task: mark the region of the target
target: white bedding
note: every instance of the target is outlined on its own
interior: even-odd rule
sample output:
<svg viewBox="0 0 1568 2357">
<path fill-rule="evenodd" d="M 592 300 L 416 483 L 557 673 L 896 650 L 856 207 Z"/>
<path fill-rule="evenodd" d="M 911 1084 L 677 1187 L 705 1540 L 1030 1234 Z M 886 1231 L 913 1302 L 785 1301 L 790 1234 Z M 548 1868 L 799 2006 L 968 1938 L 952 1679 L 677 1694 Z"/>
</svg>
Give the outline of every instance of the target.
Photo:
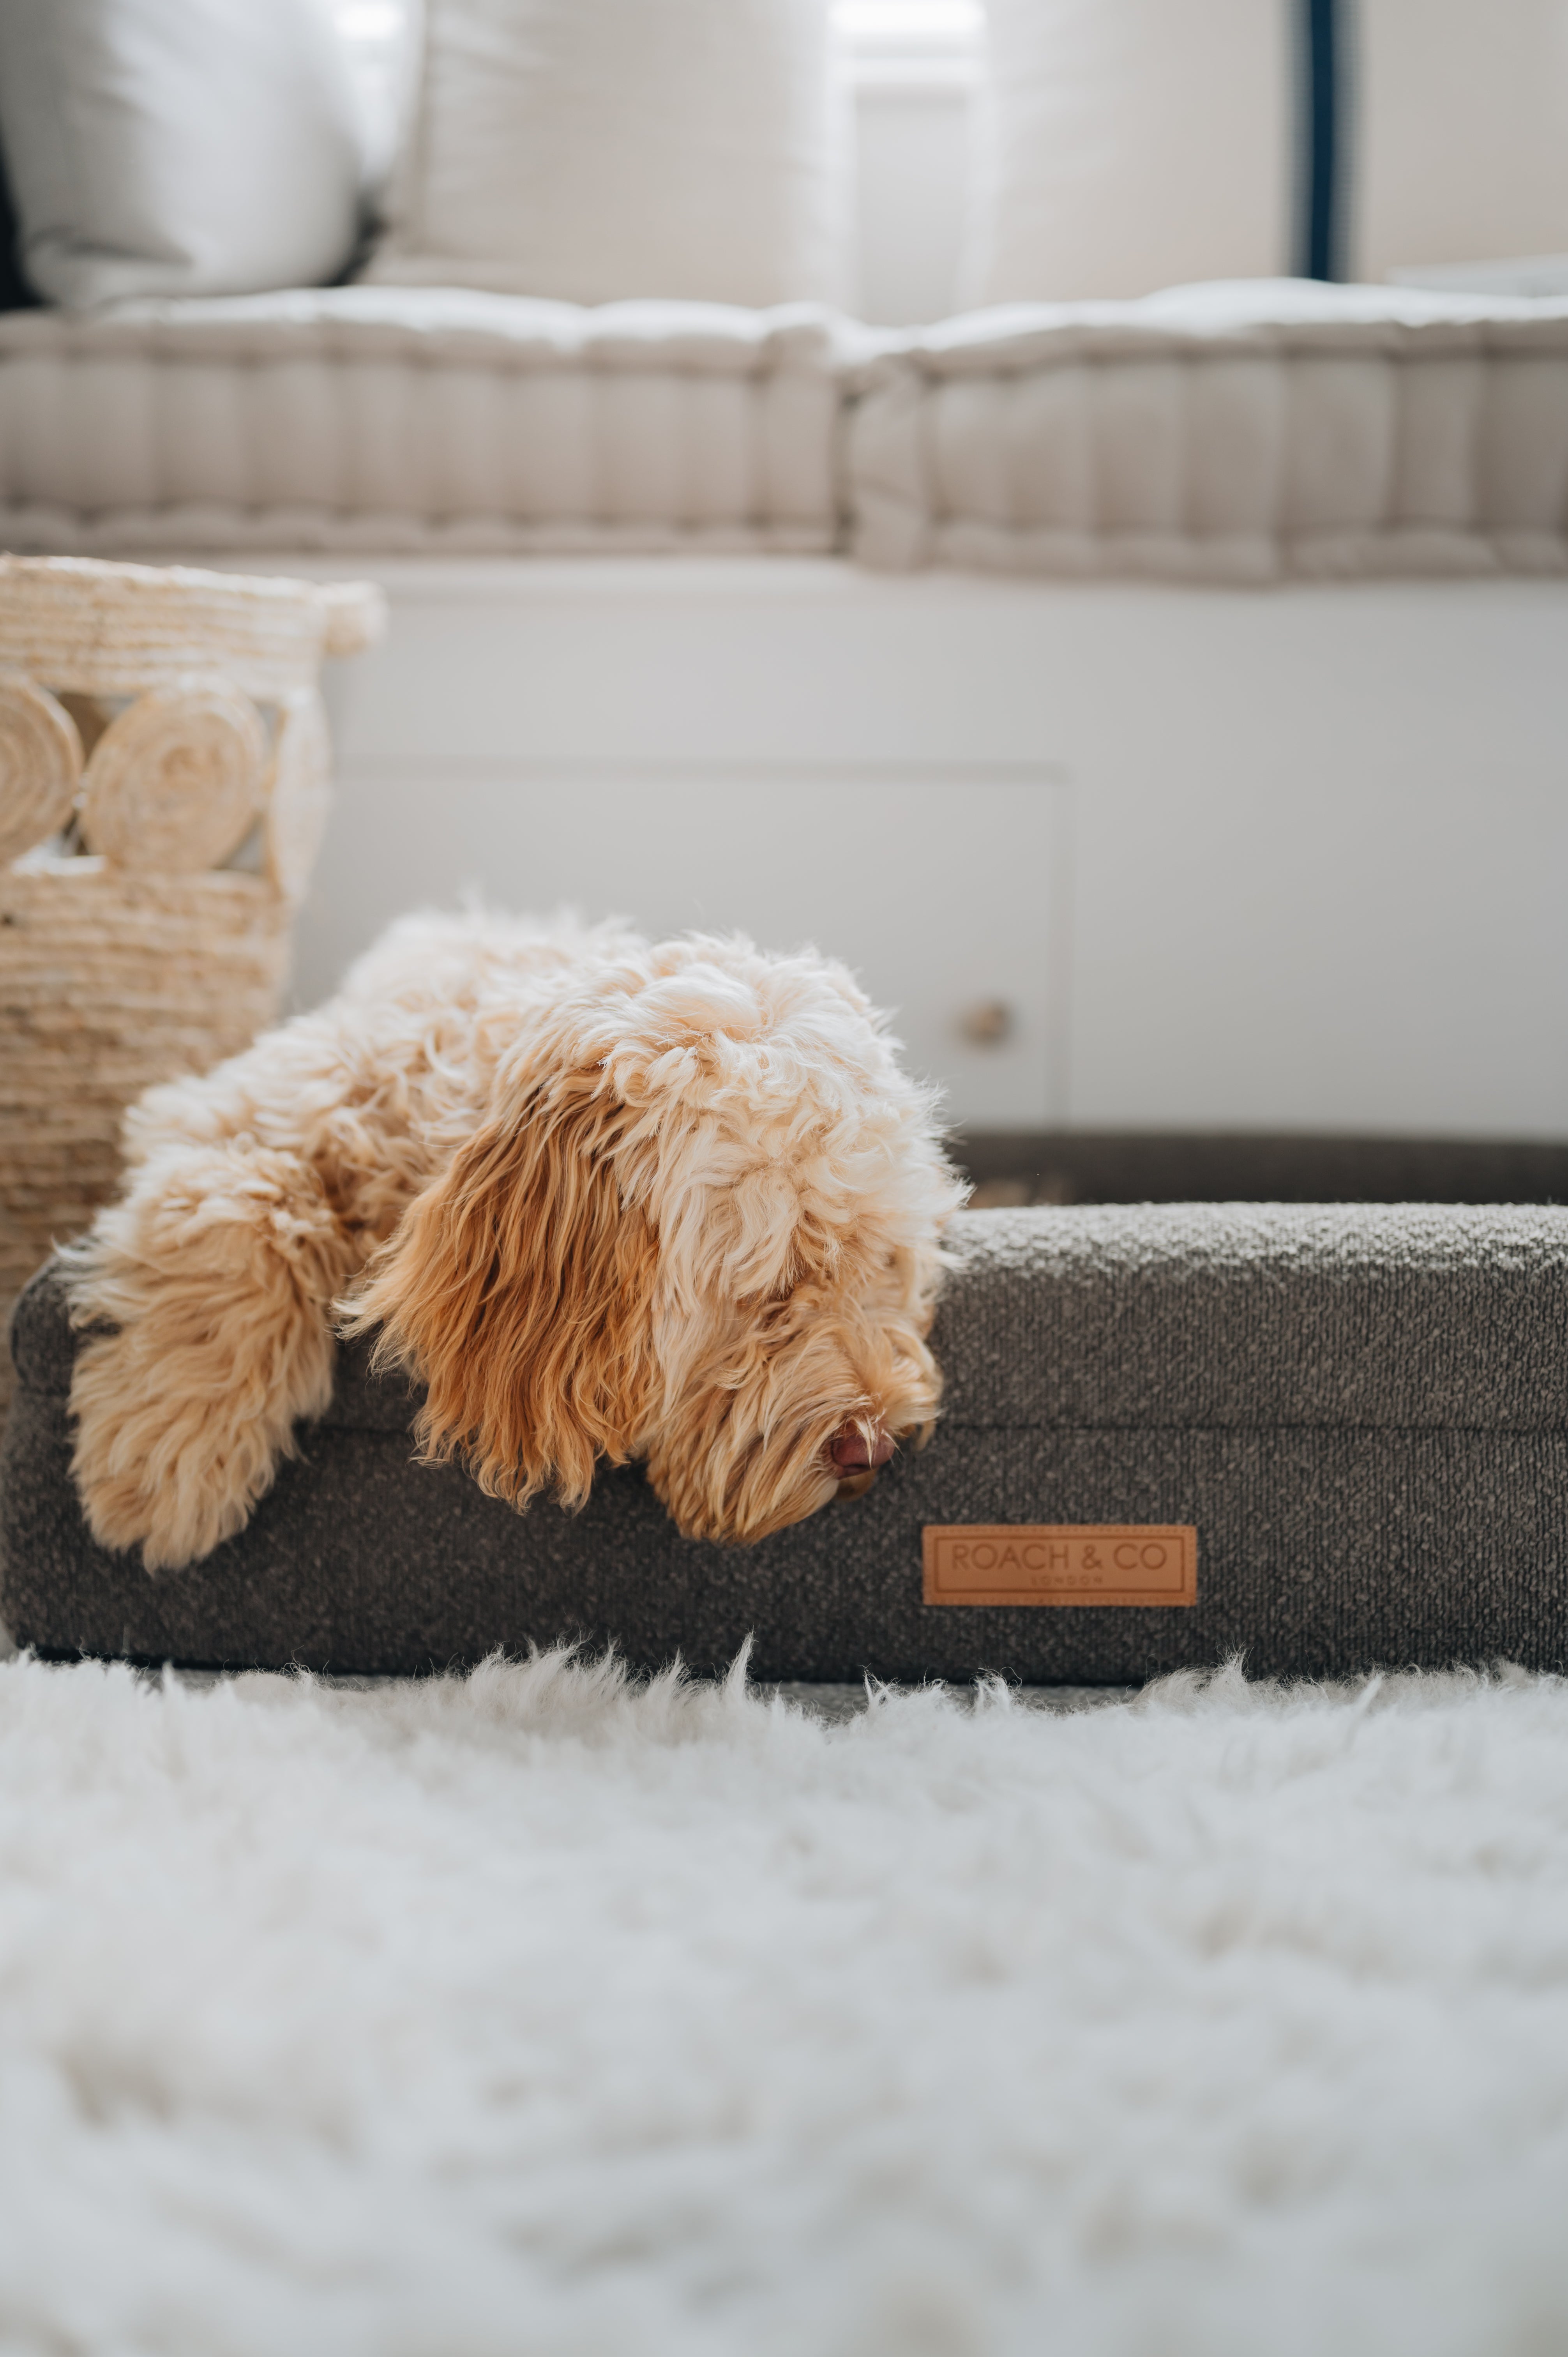
<svg viewBox="0 0 1568 2357">
<path fill-rule="evenodd" d="M 458 290 L 355 286 L 231 299 L 139 304 L 87 317 L 28 311 L 0 317 L 0 537 L 12 549 L 77 553 L 131 548 L 513 553 L 623 550 L 822 551 L 838 532 L 833 463 L 840 366 L 865 340 L 830 313 L 805 307 L 756 312 L 709 305 L 632 303 L 594 308 Z"/>
<path fill-rule="evenodd" d="M 958 317 L 862 366 L 850 447 L 854 553 L 868 565 L 900 570 L 931 564 L 1052 575 L 1131 574 L 1241 582 L 1288 576 L 1554 575 L 1568 569 L 1568 302 L 1431 295 L 1396 288 L 1256 281 L 1185 288 L 1129 303 L 1016 306 Z"/>
<path fill-rule="evenodd" d="M 764 311 L 652 302 L 592 307 L 452 289 L 368 286 L 126 307 L 85 317 L 27 311 L 0 318 L 0 541 L 13 549 L 360 553 L 823 552 L 847 544 L 865 565 L 895 570 L 934 565 L 1054 575 L 1122 574 L 1242 582 L 1293 576 L 1551 575 L 1568 571 L 1568 303 L 1259 281 L 1176 290 L 1140 302 L 1008 307 L 908 335 L 872 330 L 811 305 Z"/>
</svg>

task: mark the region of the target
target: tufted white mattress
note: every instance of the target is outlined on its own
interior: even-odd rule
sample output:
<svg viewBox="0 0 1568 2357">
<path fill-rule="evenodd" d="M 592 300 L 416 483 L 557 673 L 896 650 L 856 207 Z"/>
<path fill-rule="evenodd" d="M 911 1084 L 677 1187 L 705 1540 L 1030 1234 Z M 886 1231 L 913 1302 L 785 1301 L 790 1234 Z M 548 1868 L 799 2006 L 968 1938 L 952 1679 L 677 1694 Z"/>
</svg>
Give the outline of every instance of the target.
<svg viewBox="0 0 1568 2357">
<path fill-rule="evenodd" d="M 1042 575 L 1133 574 L 1248 583 L 1297 576 L 1560 574 L 1568 569 L 1568 303 L 1259 281 L 1183 289 L 1137 302 L 1009 307 L 910 334 L 872 330 L 811 306 L 767 311 L 646 301 L 595 308 L 447 288 L 352 287 L 0 317 L 0 542 L 16 550 L 374 553 L 823 552 L 848 544 L 865 565 L 897 570 L 938 564 Z"/>
<path fill-rule="evenodd" d="M 28 311 L 0 317 L 0 540 L 12 548 L 78 553 L 133 548 L 430 552 L 822 551 L 838 536 L 834 458 L 842 365 L 867 343 L 848 323 L 808 307 L 757 312 L 709 305 L 629 303 L 595 308 L 452 289 L 352 286 L 239 298 L 141 303 L 87 317 Z"/>
<path fill-rule="evenodd" d="M 1239 582 L 1297 576 L 1560 574 L 1568 568 L 1568 302 L 1479 298 L 1295 281 L 1256 281 L 1182 288 L 1136 302 L 1010 307 L 948 321 L 861 365 L 849 449 L 855 554 L 866 564 L 897 570 L 936 563 L 1041 575 L 1132 574 Z"/>
</svg>

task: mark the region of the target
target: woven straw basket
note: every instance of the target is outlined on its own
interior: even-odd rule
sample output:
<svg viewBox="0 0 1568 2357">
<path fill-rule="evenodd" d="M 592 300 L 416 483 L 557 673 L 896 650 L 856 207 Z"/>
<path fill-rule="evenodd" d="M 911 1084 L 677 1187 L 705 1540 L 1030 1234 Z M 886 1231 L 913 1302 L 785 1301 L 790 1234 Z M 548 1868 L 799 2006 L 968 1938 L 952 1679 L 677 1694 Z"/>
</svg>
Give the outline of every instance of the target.
<svg viewBox="0 0 1568 2357">
<path fill-rule="evenodd" d="M 55 1242 L 81 1230 L 115 1186 L 123 1112 L 150 1083 L 206 1068 L 242 1047 L 278 1013 L 292 916 L 320 845 L 329 791 L 329 746 L 317 679 L 323 656 L 358 651 L 381 630 L 381 595 L 369 585 L 320 585 L 81 560 L 0 558 L 0 1333 L 18 1287 Z M 9 1352 L 0 1351 L 0 1407 L 10 1389 Z"/>
</svg>

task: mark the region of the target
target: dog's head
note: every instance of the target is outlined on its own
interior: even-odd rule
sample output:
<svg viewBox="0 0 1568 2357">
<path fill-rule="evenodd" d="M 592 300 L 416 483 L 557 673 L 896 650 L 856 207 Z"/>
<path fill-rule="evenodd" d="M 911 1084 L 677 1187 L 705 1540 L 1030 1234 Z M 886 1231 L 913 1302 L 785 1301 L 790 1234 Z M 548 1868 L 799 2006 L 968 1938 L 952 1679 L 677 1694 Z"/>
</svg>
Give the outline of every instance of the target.
<svg viewBox="0 0 1568 2357">
<path fill-rule="evenodd" d="M 568 979 L 501 1062 L 485 1121 L 456 1148 L 366 1273 L 353 1323 L 382 1328 L 379 1356 L 410 1366 L 428 1385 L 420 1434 L 428 1456 L 463 1455 L 485 1488 L 521 1504 L 547 1487 L 569 1505 L 586 1498 L 596 1461 L 639 1459 L 681 1531 L 703 1539 L 754 1541 L 867 1485 L 900 1438 L 926 1433 L 937 1410 L 940 1381 L 926 1343 L 939 1271 L 939 1228 L 963 1195 L 937 1143 L 931 1095 L 903 1074 L 882 1028 L 845 970 L 813 957 L 765 959 L 742 942 L 694 939 L 601 963 Z"/>
</svg>

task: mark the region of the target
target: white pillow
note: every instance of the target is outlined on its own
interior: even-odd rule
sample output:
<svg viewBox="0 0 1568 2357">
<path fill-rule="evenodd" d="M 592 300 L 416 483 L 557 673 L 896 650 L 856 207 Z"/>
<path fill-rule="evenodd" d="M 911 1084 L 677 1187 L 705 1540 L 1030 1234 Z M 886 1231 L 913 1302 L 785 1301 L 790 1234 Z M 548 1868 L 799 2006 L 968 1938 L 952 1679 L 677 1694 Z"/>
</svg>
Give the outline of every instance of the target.
<svg viewBox="0 0 1568 2357">
<path fill-rule="evenodd" d="M 389 234 L 367 274 L 397 283 L 452 283 L 589 304 L 631 297 L 690 298 L 758 307 L 799 299 L 832 299 L 838 290 L 835 242 L 838 183 L 828 0 L 425 0 L 424 62 L 413 135 L 392 195 Z"/>
<path fill-rule="evenodd" d="M 966 297 L 976 303 L 1140 296 L 1179 282 L 1283 274 L 1379 278 L 1399 264 L 1451 262 L 1568 248 L 1568 0 L 989 0 L 990 76 Z"/>
<path fill-rule="evenodd" d="M 131 296 L 241 294 L 327 280 L 343 268 L 357 241 L 362 156 L 360 113 L 338 33 L 323 0 L 0 0 L 0 121 L 27 276 L 45 298 L 75 309 Z"/>
</svg>

